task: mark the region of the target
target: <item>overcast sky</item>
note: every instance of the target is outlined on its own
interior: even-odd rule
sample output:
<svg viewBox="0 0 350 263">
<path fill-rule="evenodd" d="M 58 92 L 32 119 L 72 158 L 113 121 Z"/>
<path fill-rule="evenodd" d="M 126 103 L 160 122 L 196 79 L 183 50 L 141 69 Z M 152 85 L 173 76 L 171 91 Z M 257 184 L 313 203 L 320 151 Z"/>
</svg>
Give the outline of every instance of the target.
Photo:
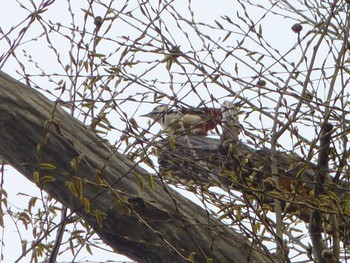
<svg viewBox="0 0 350 263">
<path fill-rule="evenodd" d="M 42 27 L 35 21 L 30 27 L 21 41 L 21 45 L 16 48 L 16 58 L 10 57 L 3 66 L 2 70 L 15 78 L 19 79 L 20 75 L 15 72 L 21 72 L 19 61 L 25 66 L 27 72 L 39 77 L 32 78 L 43 90 L 55 88 L 55 84 L 49 82 L 48 78 L 39 76 L 42 68 L 46 74 L 64 74 L 63 68 L 58 64 L 52 49 L 50 49 L 42 34 Z M 270 14 L 261 20 L 264 38 L 282 54 L 289 53 L 285 56 L 289 59 L 298 50 L 290 51 L 296 42 L 296 36 L 290 29 L 295 22 L 291 19 Z M 237 23 L 242 22 L 237 19 L 237 13 L 243 10 L 233 1 L 221 0 L 211 1 L 195 0 L 190 2 L 197 22 L 215 25 L 214 20 L 219 21 L 224 16 L 228 16 Z M 24 208 L 31 196 L 41 196 L 40 190 L 30 182 L 6 165 L 5 181 L 4 186 L 8 193 L 11 204 L 13 210 Z M 3 32 L 10 32 L 8 37 L 12 40 L 16 38 L 20 32 L 29 23 L 26 19 L 29 13 L 18 5 L 22 3 L 30 9 L 30 1 L 3 1 L 6 8 L 2 8 L 0 18 L 0 24 Z M 18 258 L 21 250 L 17 232 L 12 221 L 7 215 L 4 229 L 0 229 L 0 234 L 3 235 L 5 245 L 3 249 L 4 262 L 12 262 Z M 71 18 L 67 10 L 66 1 L 56 1 L 43 16 L 45 20 L 60 23 L 64 26 L 70 26 Z M 121 106 L 128 115 L 135 118 L 141 127 L 148 127 L 147 120 L 139 117 L 139 115 L 151 110 L 154 105 L 150 103 L 139 104 L 135 102 Z M 192 43 L 186 40 L 182 32 L 175 26 L 173 19 L 169 15 L 169 27 L 174 26 L 171 36 L 175 44 L 180 46 L 181 50 L 191 50 L 191 44 L 200 46 L 200 40 L 193 37 Z M 134 38 L 141 34 L 136 29 L 123 23 L 121 23 L 108 33 L 107 37 L 117 41 L 123 36 Z M 64 64 L 68 64 L 70 44 L 60 35 L 52 35 L 56 45 L 59 49 L 60 57 Z M 178 98 L 186 104 L 195 106 L 202 102 L 195 96 L 186 96 L 191 87 L 186 86 L 178 89 Z M 94 260 L 99 261 L 124 259 L 102 251 L 92 255 L 81 255 L 78 260 Z M 72 1 L 76 26 L 83 27 L 83 13 L 80 8 L 87 8 L 85 1 Z M 202 93 L 204 99 L 209 102 L 211 95 L 219 99 L 220 103 L 228 99 L 233 99 L 224 90 L 214 89 Z M 186 19 L 192 19 L 188 7 L 188 1 L 182 0 L 176 0 L 174 6 Z M 148 80 L 156 79 L 159 83 L 168 80 L 165 69 L 157 71 L 152 71 L 147 76 Z M 116 50 L 117 42 L 107 41 L 100 48 L 107 54 Z M 248 12 L 254 21 L 259 21 L 263 14 L 262 10 L 255 8 L 249 8 Z M 148 91 L 141 87 L 135 87 L 124 92 L 124 97 Z M 246 77 L 248 82 L 252 80 L 252 72 L 242 65 L 240 76 Z M 222 41 L 224 35 L 212 29 L 209 33 L 212 40 Z M 0 52 L 6 53 L 10 47 L 3 37 L 0 41 Z M 72 258 L 69 251 L 59 257 L 59 261 L 68 261 Z M 93 14 L 104 16 L 104 9 L 95 5 Z M 131 11 L 137 9 L 137 1 L 130 1 L 127 9 Z M 19 223 L 22 238 L 31 237 L 30 229 L 28 234 Z M 135 74 L 141 74 L 147 65 L 129 69 L 135 71 Z M 124 5 L 125 1 L 115 1 L 113 8 L 118 9 Z M 87 28 L 93 33 L 94 25 L 92 19 L 88 19 Z M 223 60 L 225 54 L 216 53 L 218 61 Z M 234 68 L 234 62 L 230 61 L 224 66 L 228 68 Z M 267 10 L 271 6 L 270 1 L 260 1 L 266 4 Z M 150 130 L 155 134 L 160 127 L 155 126 Z M 112 144 L 119 138 L 113 137 L 108 137 Z M 163 91 L 172 93 L 165 83 Z M 238 38 L 233 37 L 232 46 L 236 44 Z M 143 54 L 143 59 L 147 60 L 147 54 Z M 55 98 L 44 92 L 50 99 Z M 252 48 L 256 48 L 256 44 L 251 43 Z M 11 32 L 13 26 L 19 26 Z M 249 90 L 244 94 L 249 97 Z M 27 258 L 20 262 L 28 262 Z M 241 90 L 237 85 L 237 91 Z"/>
</svg>

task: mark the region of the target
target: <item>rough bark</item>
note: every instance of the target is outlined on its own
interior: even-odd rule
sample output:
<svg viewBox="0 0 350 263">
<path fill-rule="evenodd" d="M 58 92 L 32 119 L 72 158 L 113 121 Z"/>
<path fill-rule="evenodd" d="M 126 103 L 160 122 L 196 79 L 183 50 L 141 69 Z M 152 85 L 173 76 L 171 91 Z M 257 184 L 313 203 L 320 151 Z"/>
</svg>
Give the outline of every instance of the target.
<svg viewBox="0 0 350 263">
<path fill-rule="evenodd" d="M 140 262 L 185 262 L 191 253 L 195 253 L 194 262 L 206 262 L 209 258 L 216 262 L 274 262 L 263 250 L 248 242 L 246 238 L 211 217 L 202 209 L 163 184 L 157 177 L 153 178 L 154 188 L 148 186 L 149 173 L 117 152 L 107 143 L 55 104 L 33 89 L 16 81 L 4 73 L 0 73 L 0 157 L 11 165 L 27 178 L 74 211 L 88 222 L 105 242 L 118 252 Z M 140 180 L 143 180 L 144 187 L 140 187 Z"/>
<path fill-rule="evenodd" d="M 226 145 L 217 139 L 188 137 L 190 138 L 179 137 L 174 140 L 164 140 L 159 143 L 159 159 L 160 169 L 163 175 L 173 184 L 182 184 L 203 186 L 205 188 L 210 185 L 219 187 L 226 191 L 235 190 L 249 194 L 257 198 L 260 204 L 268 204 L 273 205 L 275 197 L 282 201 L 284 206 L 288 201 L 289 205 L 288 211 L 291 213 L 297 212 L 297 216 L 307 222 L 309 221 L 311 209 L 316 206 L 309 194 L 313 186 L 313 175 L 317 166 L 307 162 L 296 156 L 292 157 L 284 153 L 277 153 L 277 165 L 279 169 L 278 180 L 278 187 L 272 176 L 270 167 L 271 163 L 271 150 L 265 148 L 260 150 L 256 150 L 240 142 Z"/>
<path fill-rule="evenodd" d="M 273 153 L 277 156 L 278 184 L 274 182 L 270 167 L 272 150 L 264 148 L 256 150 L 241 142 L 227 144 L 219 140 L 203 137 L 175 137 L 171 139 L 159 142 L 158 149 L 160 170 L 163 176 L 173 184 L 196 185 L 205 189 L 209 186 L 217 186 L 227 191 L 236 190 L 255 197 L 260 205 L 266 204 L 273 205 L 274 198 L 278 198 L 284 206 L 288 203 L 288 208 L 285 212 L 295 215 L 306 222 L 309 222 L 311 211 L 316 209 L 321 213 L 338 214 L 343 201 L 347 203 L 349 184 L 340 180 L 337 185 L 331 184 L 324 186 L 324 190 L 330 197 L 328 202 L 321 200 L 316 200 L 312 192 L 314 185 L 315 174 L 326 169 L 303 159 L 295 154 L 288 154 L 281 152 Z M 349 216 L 341 215 L 340 227 L 343 242 L 349 243 L 350 236 L 348 228 Z M 337 196 L 340 201 L 339 207 L 333 205 L 330 193 Z"/>
</svg>

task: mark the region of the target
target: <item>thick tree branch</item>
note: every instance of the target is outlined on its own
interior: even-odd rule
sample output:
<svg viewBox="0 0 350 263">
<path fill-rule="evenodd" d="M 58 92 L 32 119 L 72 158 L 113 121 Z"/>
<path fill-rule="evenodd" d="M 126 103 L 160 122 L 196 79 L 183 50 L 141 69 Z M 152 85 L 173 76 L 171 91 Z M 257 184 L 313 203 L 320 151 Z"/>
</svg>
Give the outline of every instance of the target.
<svg viewBox="0 0 350 263">
<path fill-rule="evenodd" d="M 140 262 L 185 262 L 190 255 L 195 253 L 194 262 L 205 262 L 210 258 L 217 262 L 253 262 L 272 262 L 273 260 L 265 255 L 262 250 L 248 242 L 246 238 L 209 216 L 205 211 L 163 184 L 155 176 L 154 181 L 154 189 L 147 187 L 148 173 L 122 155 L 78 121 L 33 89 L 21 84 L 5 74 L 0 73 L 0 157 L 14 167 L 31 181 L 36 183 L 51 195 L 85 219 L 102 239 L 115 250 Z M 140 178 L 145 186 L 141 187 L 135 178 Z"/>
<path fill-rule="evenodd" d="M 320 135 L 320 149 L 318 157 L 318 165 L 319 169 L 316 170 L 315 176 L 315 180 L 314 191 L 315 197 L 319 197 L 321 195 L 327 195 L 327 190 L 330 180 L 328 175 L 329 167 L 328 169 L 329 157 L 329 146 L 331 139 L 331 133 L 333 126 L 329 123 L 325 123 L 322 128 Z M 324 241 L 322 237 L 323 230 L 322 223 L 323 221 L 321 212 L 316 209 L 311 213 L 310 218 L 309 231 L 313 247 L 313 254 L 316 261 L 321 263 L 332 262 L 328 260 L 328 259 L 324 257 Z M 334 230 L 338 232 L 338 229 Z M 339 240 L 336 241 L 339 242 Z"/>
<path fill-rule="evenodd" d="M 303 159 L 295 154 L 288 154 L 281 152 L 275 152 L 276 159 L 278 186 L 273 179 L 273 175 L 270 170 L 272 150 L 264 148 L 256 150 L 241 142 L 234 141 L 231 145 L 215 139 L 203 137 L 180 137 L 162 141 L 158 145 L 159 162 L 163 176 L 173 184 L 183 184 L 189 187 L 202 187 L 206 189 L 210 186 L 218 186 L 227 191 L 236 190 L 252 196 L 261 205 L 274 203 L 274 198 L 278 198 L 282 202 L 285 213 L 293 214 L 306 222 L 310 222 L 310 215 L 312 211 L 339 216 L 339 228 L 340 238 L 346 243 L 350 241 L 349 226 L 349 217 L 341 213 L 342 202 L 347 202 L 349 184 L 342 181 L 332 185 L 327 185 L 327 191 L 332 191 L 341 201 L 335 206 L 329 202 L 323 202 L 314 197 L 314 175 L 328 172 L 327 167 L 321 167 Z"/>
<path fill-rule="evenodd" d="M 277 161 L 279 184 L 279 188 L 272 179 L 271 168 L 271 150 L 265 148 L 259 150 L 255 150 L 240 142 L 236 142 L 231 148 L 231 144 L 222 144 L 220 140 L 202 137 L 189 137 L 191 148 L 189 148 L 186 138 L 176 138 L 175 142 L 166 140 L 162 141 L 158 147 L 161 170 L 164 174 L 172 183 L 193 182 L 203 186 L 207 185 L 218 186 L 225 190 L 229 189 L 241 191 L 254 195 L 263 194 L 264 198 L 263 203 L 269 204 L 273 204 L 275 197 L 280 199 L 284 204 L 289 203 L 288 211 L 291 212 L 299 211 L 299 217 L 305 221 L 309 221 L 310 215 L 310 209 L 318 205 L 314 204 L 309 193 L 313 188 L 313 175 L 317 166 L 303 160 L 297 156 L 291 156 L 280 152 L 276 153 Z"/>
</svg>

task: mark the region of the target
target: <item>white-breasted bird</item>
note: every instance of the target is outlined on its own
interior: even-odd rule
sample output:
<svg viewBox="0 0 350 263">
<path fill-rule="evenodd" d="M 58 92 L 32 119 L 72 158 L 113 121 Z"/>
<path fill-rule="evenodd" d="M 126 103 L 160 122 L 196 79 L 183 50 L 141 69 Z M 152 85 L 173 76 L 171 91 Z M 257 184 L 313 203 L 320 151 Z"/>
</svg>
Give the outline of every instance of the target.
<svg viewBox="0 0 350 263">
<path fill-rule="evenodd" d="M 187 132 L 193 135 L 203 136 L 207 135 L 209 131 L 215 129 L 216 126 L 221 123 L 222 116 L 221 109 L 204 107 L 198 108 L 190 108 L 170 106 L 157 106 L 150 112 L 140 116 L 150 118 L 158 122 L 162 126 L 163 130 L 168 131 L 175 132 Z"/>
</svg>

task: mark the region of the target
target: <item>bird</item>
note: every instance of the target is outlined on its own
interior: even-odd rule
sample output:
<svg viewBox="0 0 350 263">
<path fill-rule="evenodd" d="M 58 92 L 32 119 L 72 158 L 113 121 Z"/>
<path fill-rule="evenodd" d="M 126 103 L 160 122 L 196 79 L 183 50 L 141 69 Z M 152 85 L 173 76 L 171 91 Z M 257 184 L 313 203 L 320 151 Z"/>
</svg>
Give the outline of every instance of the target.
<svg viewBox="0 0 350 263">
<path fill-rule="evenodd" d="M 221 109 L 217 108 L 210 108 L 206 107 L 196 108 L 192 107 L 188 108 L 184 107 L 178 107 L 165 105 L 156 106 L 151 112 L 140 116 L 150 118 L 159 123 L 162 127 L 164 131 L 176 133 L 187 132 L 192 135 L 200 136 L 204 136 L 208 135 L 208 132 L 216 128 L 216 126 L 220 124 L 222 118 Z"/>
</svg>

